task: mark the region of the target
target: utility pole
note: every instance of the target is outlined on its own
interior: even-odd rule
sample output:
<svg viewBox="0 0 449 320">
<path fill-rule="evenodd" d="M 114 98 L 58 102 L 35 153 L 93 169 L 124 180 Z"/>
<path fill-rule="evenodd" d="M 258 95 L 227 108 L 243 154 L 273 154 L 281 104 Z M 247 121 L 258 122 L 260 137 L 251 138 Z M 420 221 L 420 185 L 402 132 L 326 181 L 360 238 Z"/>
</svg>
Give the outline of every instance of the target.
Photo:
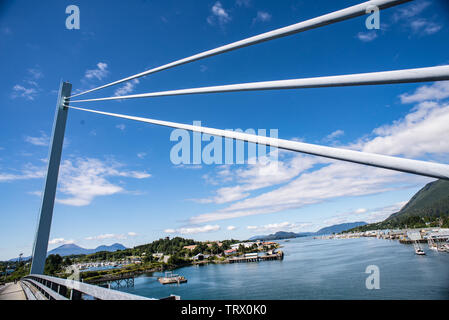
<svg viewBox="0 0 449 320">
<path fill-rule="evenodd" d="M 43 194 L 39 220 L 37 228 L 33 251 L 31 271 L 31 274 L 43 274 L 47 252 L 52 218 L 57 185 L 58 176 L 63 145 L 67 117 L 68 115 L 68 99 L 66 102 L 65 98 L 70 97 L 72 84 L 63 81 L 60 86 L 56 108 L 49 154 L 47 175 Z"/>
</svg>

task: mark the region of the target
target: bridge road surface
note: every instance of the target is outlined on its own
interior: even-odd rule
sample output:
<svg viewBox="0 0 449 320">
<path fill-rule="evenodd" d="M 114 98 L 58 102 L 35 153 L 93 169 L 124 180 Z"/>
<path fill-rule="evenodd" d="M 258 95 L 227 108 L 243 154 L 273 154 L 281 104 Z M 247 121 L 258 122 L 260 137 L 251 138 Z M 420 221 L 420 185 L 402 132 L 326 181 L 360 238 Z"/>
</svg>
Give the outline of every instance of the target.
<svg viewBox="0 0 449 320">
<path fill-rule="evenodd" d="M 0 300 L 26 300 L 26 298 L 19 281 L 16 284 L 12 283 L 8 283 L 4 286 L 0 286 Z"/>
</svg>

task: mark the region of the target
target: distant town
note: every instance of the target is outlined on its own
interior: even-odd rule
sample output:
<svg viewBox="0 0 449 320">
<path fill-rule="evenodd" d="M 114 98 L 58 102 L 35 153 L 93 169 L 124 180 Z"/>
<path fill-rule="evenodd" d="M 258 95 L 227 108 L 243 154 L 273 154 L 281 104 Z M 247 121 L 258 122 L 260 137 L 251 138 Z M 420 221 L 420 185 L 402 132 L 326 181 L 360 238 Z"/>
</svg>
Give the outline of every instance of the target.
<svg viewBox="0 0 449 320">
<path fill-rule="evenodd" d="M 59 247 L 57 252 L 65 252 L 65 255 L 51 254 L 47 257 L 45 268 L 45 274 L 71 279 L 80 280 L 87 283 L 103 284 L 116 279 L 125 279 L 139 274 L 160 271 L 172 270 L 182 266 L 193 265 L 201 265 L 211 263 L 237 263 L 284 259 L 279 243 L 272 241 L 244 241 L 232 240 L 199 242 L 194 240 L 177 237 L 171 239 L 167 237 L 145 245 L 138 246 L 133 248 L 113 251 L 101 251 L 88 254 L 67 254 L 69 248 L 76 252 L 87 250 L 74 245 L 67 245 Z M 16 260 L 18 261 L 1 262 L 3 270 L 7 269 L 3 282 L 18 280 L 29 272 L 30 260 Z M 116 244 L 112 248 L 120 247 L 122 245 Z"/>
</svg>

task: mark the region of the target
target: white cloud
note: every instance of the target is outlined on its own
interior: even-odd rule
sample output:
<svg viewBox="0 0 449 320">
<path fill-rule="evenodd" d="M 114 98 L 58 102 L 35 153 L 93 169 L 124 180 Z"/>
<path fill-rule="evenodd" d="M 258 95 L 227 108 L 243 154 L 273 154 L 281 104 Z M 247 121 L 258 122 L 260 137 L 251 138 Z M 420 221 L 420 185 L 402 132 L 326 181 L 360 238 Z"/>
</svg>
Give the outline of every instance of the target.
<svg viewBox="0 0 449 320">
<path fill-rule="evenodd" d="M 28 100 L 33 101 L 39 92 L 39 85 L 36 81 L 39 79 L 43 78 L 43 72 L 37 67 L 35 68 L 31 68 L 27 70 L 28 74 L 22 81 L 23 84 L 17 84 L 12 88 L 11 98 L 14 99 L 20 97 L 24 98 Z"/>
<path fill-rule="evenodd" d="M 265 22 L 270 21 L 272 16 L 271 15 L 270 13 L 262 11 L 258 11 L 256 16 L 253 20 L 253 24 L 257 22 Z"/>
<path fill-rule="evenodd" d="M 128 232 L 127 235 L 131 237 L 134 237 L 138 235 L 136 232 Z"/>
<path fill-rule="evenodd" d="M 364 42 L 370 42 L 377 38 L 378 36 L 376 31 L 368 31 L 366 32 L 359 32 L 356 37 L 360 40 Z"/>
<path fill-rule="evenodd" d="M 236 227 L 231 225 L 227 227 L 227 230 L 232 231 L 236 229 Z"/>
<path fill-rule="evenodd" d="M 442 138 L 449 136 L 449 104 L 423 101 L 419 104 L 404 118 L 393 123 L 393 124 L 380 127 L 373 131 L 379 136 L 363 144 L 363 151 L 391 155 L 403 155 L 409 157 L 415 157 L 428 154 L 445 154 L 449 152 L 449 139 Z"/>
<path fill-rule="evenodd" d="M 37 137 L 26 136 L 25 139 L 25 141 L 34 145 L 39 146 L 47 146 L 49 145 L 50 139 L 48 135 L 47 135 L 43 132 L 41 132 L 41 136 Z"/>
<path fill-rule="evenodd" d="M 78 158 L 74 161 L 70 160 L 65 160 L 61 165 L 61 171 L 59 191 L 64 195 L 69 196 L 64 198 L 57 198 L 57 202 L 68 205 L 77 206 L 82 206 L 89 205 L 95 197 L 117 194 L 125 191 L 122 187 L 111 182 L 106 178 L 113 177 L 124 177 L 140 179 L 149 178 L 151 175 L 145 172 L 119 170 L 124 165 L 114 162 L 103 162 L 99 159 L 85 158 Z"/>
<path fill-rule="evenodd" d="M 25 180 L 45 177 L 46 172 L 45 168 L 37 167 L 30 164 L 28 164 L 24 166 L 24 168 L 18 173 L 0 173 L 0 182 L 7 182 L 19 180 Z"/>
<path fill-rule="evenodd" d="M 390 205 L 378 208 L 368 209 L 359 209 L 352 211 L 345 212 L 334 216 L 324 221 L 324 226 L 329 226 L 337 224 L 359 221 L 363 221 L 369 223 L 379 222 L 384 220 L 392 214 L 399 211 L 406 203 L 406 201 L 402 201 Z"/>
<path fill-rule="evenodd" d="M 177 229 L 165 229 L 164 232 L 169 233 L 189 234 L 193 234 L 211 232 L 220 230 L 220 226 L 216 225 L 203 225 L 205 226 L 191 227 L 184 227 Z"/>
<path fill-rule="evenodd" d="M 237 7 L 238 6 L 243 7 L 241 6 L 248 7 L 251 5 L 251 0 L 236 0 Z"/>
<path fill-rule="evenodd" d="M 195 201 L 201 203 L 211 203 L 222 204 L 243 199 L 249 196 L 251 191 L 253 191 L 287 182 L 298 175 L 302 172 L 310 168 L 315 164 L 323 160 L 322 159 L 309 157 L 311 156 L 296 155 L 296 156 L 287 161 L 271 161 L 269 157 L 265 157 L 267 161 L 261 161 L 254 165 L 250 165 L 245 169 L 238 169 L 230 170 L 229 166 L 222 167 L 218 174 L 217 179 L 221 181 L 228 181 L 231 176 L 239 182 L 239 184 L 231 187 L 222 187 L 215 191 L 216 195 L 212 197 L 203 199 L 196 199 Z M 220 181 L 215 184 L 221 184 Z"/>
<path fill-rule="evenodd" d="M 99 80 L 101 80 L 105 78 L 109 73 L 109 71 L 107 69 L 108 65 L 107 64 L 103 62 L 99 62 L 98 64 L 97 62 L 97 67 L 96 69 L 86 70 L 85 74 L 85 78 L 86 78 L 90 80 L 95 78 Z"/>
<path fill-rule="evenodd" d="M 195 224 L 253 215 L 273 213 L 319 203 L 340 197 L 359 196 L 381 193 L 401 188 L 414 186 L 432 181 L 432 179 L 379 168 L 375 168 L 361 165 L 309 156 L 296 155 L 288 160 L 279 161 L 278 168 L 285 174 L 275 175 L 265 174 L 258 168 L 252 166 L 234 171 L 236 185 L 219 188 L 216 192 L 216 196 L 205 200 L 204 202 L 224 203 L 230 201 L 235 201 L 228 206 L 215 211 L 198 215 L 190 218 L 190 222 Z M 449 139 L 443 139 L 449 135 L 449 103 L 429 101 L 422 101 L 403 118 L 373 130 L 373 137 L 368 139 L 362 139 L 346 148 L 367 152 L 390 155 L 411 157 L 438 156 L 447 156 L 449 152 Z M 408 100 L 421 100 L 431 96 L 428 92 L 430 88 L 425 86 L 418 89 L 413 96 L 408 96 Z M 264 186 L 273 186 L 280 183 L 284 184 L 272 190 L 251 197 L 251 192 Z M 291 161 L 298 161 L 305 167 L 301 168 L 291 164 Z M 317 164 L 321 165 L 313 171 L 305 170 L 313 167 Z"/>
<path fill-rule="evenodd" d="M 74 242 L 74 240 L 67 240 L 63 238 L 55 238 L 51 240 L 47 243 L 54 245 L 63 244 L 73 244 Z"/>
<path fill-rule="evenodd" d="M 122 96 L 130 93 L 134 91 L 136 85 L 139 84 L 139 80 L 138 79 L 134 79 L 126 83 L 122 86 L 115 90 L 114 95 L 115 96 Z"/>
<path fill-rule="evenodd" d="M 439 31 L 442 27 L 442 26 L 432 21 L 427 20 L 429 19 L 420 18 L 415 20 L 410 23 L 411 28 L 414 33 L 418 33 L 424 35 L 430 35 L 435 33 Z"/>
<path fill-rule="evenodd" d="M 265 232 L 274 233 L 279 231 L 292 232 L 298 232 L 304 228 L 309 226 L 312 224 L 308 223 L 298 223 L 282 222 L 280 223 L 274 223 L 258 226 L 247 226 L 248 231 L 249 230 L 253 230 L 259 232 Z"/>
<path fill-rule="evenodd" d="M 146 157 L 147 153 L 143 152 L 139 152 L 141 153 L 137 153 L 137 157 L 141 159 L 144 159 Z"/>
<path fill-rule="evenodd" d="M 219 220 L 262 214 L 274 213 L 290 209 L 294 209 L 340 197 L 369 195 L 393 190 L 399 186 L 403 187 L 405 183 L 412 181 L 416 184 L 418 182 L 427 182 L 431 179 L 405 176 L 396 172 L 354 164 L 334 161 L 333 163 L 315 171 L 303 174 L 280 188 L 235 203 L 217 211 L 196 216 L 190 219 L 190 223 L 202 223 Z"/>
<path fill-rule="evenodd" d="M 44 77 L 43 72 L 38 68 L 31 68 L 29 69 L 28 70 L 29 74 L 31 75 L 33 79 L 40 79 Z"/>
<path fill-rule="evenodd" d="M 89 205 L 95 197 L 111 195 L 119 193 L 123 193 L 126 191 L 122 186 L 112 183 L 108 179 L 112 177 L 121 177 L 139 179 L 151 178 L 151 174 L 143 171 L 134 171 L 120 170 L 123 165 L 119 163 L 110 161 L 104 162 L 98 159 L 84 158 L 79 158 L 74 161 L 68 160 L 63 161 L 61 165 L 58 191 L 60 194 L 56 200 L 58 202 L 66 205 L 79 206 Z M 0 182 L 9 182 L 19 180 L 25 180 L 39 178 L 44 178 L 46 174 L 46 167 L 38 167 L 28 164 L 18 173 L 0 173 Z M 28 192 L 34 195 L 41 195 L 40 191 Z"/>
<path fill-rule="evenodd" d="M 40 197 L 42 196 L 42 191 L 29 191 L 31 192 L 27 192 L 28 194 L 33 195 Z"/>
<path fill-rule="evenodd" d="M 418 2 L 412 3 L 406 6 L 398 7 L 395 12 L 393 16 L 393 21 L 397 22 L 401 20 L 413 18 L 419 14 L 431 4 L 429 1 L 420 1 Z"/>
<path fill-rule="evenodd" d="M 419 1 L 403 7 L 397 8 L 392 20 L 395 23 L 402 22 L 407 28 L 411 30 L 413 34 L 424 35 L 430 35 L 436 33 L 443 27 L 434 21 L 431 21 L 425 18 L 418 18 L 417 16 L 423 12 L 432 2 L 426 1 Z"/>
<path fill-rule="evenodd" d="M 431 85 L 425 85 L 420 87 L 412 94 L 407 93 L 400 95 L 401 103 L 412 103 L 419 102 L 427 100 L 440 100 L 449 97 L 449 81 L 442 81 L 440 82 L 436 82 Z"/>
<path fill-rule="evenodd" d="M 231 18 L 229 14 L 223 7 L 220 1 L 218 1 L 212 6 L 211 11 L 211 15 L 207 17 L 207 22 L 211 25 L 215 25 L 217 21 L 221 26 L 231 21 Z"/>
<path fill-rule="evenodd" d="M 18 84 L 13 87 L 13 91 L 11 95 L 11 98 L 16 99 L 14 98 L 20 97 L 24 98 L 28 100 L 33 101 L 35 98 L 38 92 L 37 89 L 30 87 L 32 88 L 27 88 L 21 85 Z"/>
<path fill-rule="evenodd" d="M 117 176 L 130 177 L 130 178 L 143 179 L 151 177 L 151 174 L 147 173 L 148 172 L 134 171 L 129 171 L 125 172 L 119 172 L 118 171 Z"/>
<path fill-rule="evenodd" d="M 100 235 L 87 237 L 84 239 L 89 240 L 99 240 L 112 239 L 123 240 L 127 239 L 126 235 L 122 234 L 102 234 Z"/>
<path fill-rule="evenodd" d="M 124 131 L 126 127 L 127 126 L 123 124 L 119 124 L 115 126 L 117 128 L 121 130 L 122 131 Z"/>
<path fill-rule="evenodd" d="M 326 141 L 331 141 L 343 135 L 344 135 L 344 131 L 342 130 L 337 130 L 328 135 L 322 140 Z"/>
</svg>

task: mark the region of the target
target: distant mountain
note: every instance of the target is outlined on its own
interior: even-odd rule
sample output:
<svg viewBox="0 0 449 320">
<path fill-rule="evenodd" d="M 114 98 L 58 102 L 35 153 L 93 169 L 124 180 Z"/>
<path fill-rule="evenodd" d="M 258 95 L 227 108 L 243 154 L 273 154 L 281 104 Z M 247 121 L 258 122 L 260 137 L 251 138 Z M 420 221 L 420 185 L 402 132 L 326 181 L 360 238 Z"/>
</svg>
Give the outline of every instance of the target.
<svg viewBox="0 0 449 320">
<path fill-rule="evenodd" d="M 20 260 L 21 261 L 25 262 L 31 259 L 31 256 L 27 257 L 21 257 Z M 14 262 L 19 261 L 19 257 L 16 257 L 18 258 L 14 258 L 7 261 L 9 261 Z"/>
<path fill-rule="evenodd" d="M 427 184 L 414 195 L 401 210 L 391 215 L 383 221 L 348 230 L 352 232 L 357 232 L 380 229 L 388 229 L 409 227 L 410 228 L 424 227 L 430 225 L 434 225 L 439 226 L 439 223 L 442 223 L 442 227 L 449 227 L 449 181 L 443 180 L 437 180 Z"/>
<path fill-rule="evenodd" d="M 57 254 L 61 256 L 75 255 L 84 254 L 89 254 L 94 252 L 93 249 L 87 249 L 77 246 L 79 245 L 73 244 L 65 244 L 47 252 L 47 256 L 52 254 L 56 255 Z"/>
<path fill-rule="evenodd" d="M 325 235 L 334 233 L 338 233 L 357 227 L 362 226 L 368 224 L 365 222 L 360 222 L 362 221 L 358 222 L 345 223 L 334 225 L 327 227 L 325 227 L 315 232 L 315 235 Z"/>
<path fill-rule="evenodd" d="M 106 251 L 113 252 L 120 250 L 124 250 L 127 249 L 126 247 L 119 243 L 115 243 L 109 246 L 103 245 L 98 247 L 94 249 L 94 252 Z"/>
<path fill-rule="evenodd" d="M 113 252 L 119 250 L 123 250 L 127 248 L 121 244 L 117 243 L 113 244 L 108 246 L 107 245 L 103 245 L 99 246 L 94 249 L 86 249 L 79 246 L 75 244 L 68 244 L 62 245 L 52 250 L 47 253 L 47 256 L 51 254 L 59 254 L 60 256 L 64 256 L 84 254 L 90 254 L 98 252 L 103 251 Z"/>
<path fill-rule="evenodd" d="M 427 184 L 415 194 L 399 212 L 393 214 L 385 220 L 396 220 L 404 217 L 417 216 L 439 216 L 440 214 L 449 213 L 449 181 L 442 180 L 438 180 Z"/>
<path fill-rule="evenodd" d="M 299 233 L 289 232 L 280 231 L 273 234 L 265 235 L 258 235 L 248 239 L 252 241 L 259 240 L 263 241 L 278 240 L 287 239 L 301 237 L 309 236 L 322 235 L 342 232 L 355 227 L 364 225 L 368 224 L 365 222 L 353 222 L 349 223 L 345 223 L 331 226 L 327 227 L 321 229 L 316 232 L 303 232 Z"/>
<path fill-rule="evenodd" d="M 98 246 L 94 249 L 86 249 L 79 246 L 75 244 L 65 244 L 47 252 L 47 256 L 53 254 L 57 254 L 61 256 L 77 255 L 84 254 L 90 254 L 102 251 L 115 252 L 115 251 L 127 249 L 126 247 L 119 243 L 115 243 L 109 246 L 105 245 Z M 30 259 L 32 257 L 22 257 L 20 261 L 25 261 Z M 19 258 L 15 258 L 8 261 L 18 261 Z"/>
<path fill-rule="evenodd" d="M 298 237 L 298 234 L 291 232 L 287 232 L 279 231 L 274 234 L 264 235 L 260 235 L 251 237 L 249 240 L 253 241 L 256 240 L 262 240 L 266 241 L 271 240 L 276 240 L 285 239 L 294 238 Z"/>
</svg>

